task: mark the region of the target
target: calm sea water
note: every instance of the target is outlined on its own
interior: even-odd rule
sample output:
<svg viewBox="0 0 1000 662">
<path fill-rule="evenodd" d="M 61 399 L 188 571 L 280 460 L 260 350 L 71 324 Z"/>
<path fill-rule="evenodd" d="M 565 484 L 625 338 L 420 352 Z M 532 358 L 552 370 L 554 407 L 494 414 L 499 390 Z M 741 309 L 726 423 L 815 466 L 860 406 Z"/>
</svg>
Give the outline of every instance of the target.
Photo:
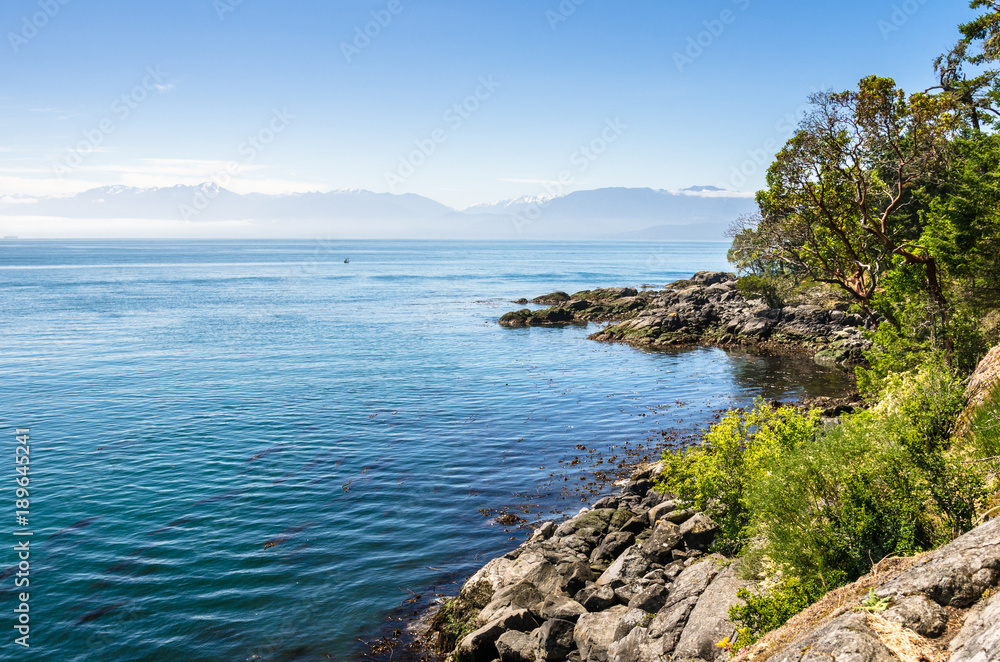
<svg viewBox="0 0 1000 662">
<path fill-rule="evenodd" d="M 20 241 L 0 244 L 0 474 L 8 487 L 0 491 L 1 534 L 14 538 L 14 427 L 31 429 L 31 649 L 14 646 L 14 550 L 4 544 L 0 555 L 0 658 L 23 660 L 355 660 L 405 600 L 458 589 L 453 583 L 524 538 L 478 511 L 521 504 L 533 521 L 580 507 L 582 497 L 570 488 L 589 476 L 587 462 L 569 466 L 580 453 L 616 454 L 621 446 L 643 444 L 661 428 L 703 426 L 713 408 L 745 403 L 754 397 L 787 398 L 839 390 L 842 376 L 810 364 L 701 349 L 655 353 L 587 341 L 594 328 L 507 330 L 494 322 L 518 297 L 604 286 L 661 285 L 703 269 L 726 269 L 725 244 L 612 244 L 392 242 L 166 242 Z"/>
</svg>

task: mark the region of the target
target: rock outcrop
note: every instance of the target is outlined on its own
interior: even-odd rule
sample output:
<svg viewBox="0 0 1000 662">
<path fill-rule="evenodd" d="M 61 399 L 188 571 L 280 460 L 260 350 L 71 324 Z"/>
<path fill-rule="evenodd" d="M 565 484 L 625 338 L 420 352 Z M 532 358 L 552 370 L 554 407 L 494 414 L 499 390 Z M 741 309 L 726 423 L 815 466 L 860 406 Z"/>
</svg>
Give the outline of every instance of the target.
<svg viewBox="0 0 1000 662">
<path fill-rule="evenodd" d="M 1000 345 L 991 349 L 980 362 L 970 378 L 964 394 L 966 405 L 959 417 L 956 426 L 956 436 L 964 436 L 969 430 L 981 408 L 1000 394 Z"/>
<path fill-rule="evenodd" d="M 899 572 L 890 572 L 883 580 L 875 573 L 850 586 L 836 590 L 839 600 L 823 599 L 753 646 L 740 652 L 736 661 L 805 662 L 809 660 L 861 661 L 868 660 L 894 662 L 925 659 L 958 662 L 992 662 L 1000 658 L 1000 519 L 994 519 L 935 551 L 924 554 Z M 873 595 L 879 602 L 878 608 L 872 609 L 865 595 Z"/>
<path fill-rule="evenodd" d="M 655 466 L 636 473 L 619 496 L 607 497 L 557 527 L 552 522 L 537 529 L 533 537 L 511 553 L 488 562 L 464 584 L 458 597 L 444 606 L 436 619 L 432 639 L 450 651 L 455 662 L 572 660 L 582 662 L 657 662 L 672 655 L 693 661 L 713 662 L 724 659 L 728 654 L 714 644 L 735 632 L 726 615 L 743 583 L 729 559 L 705 551 L 717 528 L 707 516 L 679 508 L 679 503 L 651 489 Z"/>
<path fill-rule="evenodd" d="M 796 349 L 811 352 L 820 362 L 832 365 L 851 365 L 860 361 L 869 344 L 863 337 L 860 328 L 866 323 L 862 317 L 839 309 L 808 305 L 770 308 L 759 299 L 748 298 L 735 289 L 735 275 L 718 272 L 699 272 L 690 279 L 673 283 L 662 290 L 637 291 L 630 288 L 606 289 L 580 292 L 570 295 L 561 291 L 537 298 L 533 302 L 551 307 L 541 310 L 524 309 L 503 315 L 498 322 L 507 327 L 550 326 L 591 322 L 618 322 L 592 335 L 592 339 L 652 348 L 707 343 L 723 346 L 766 346 L 777 349 Z"/>
<path fill-rule="evenodd" d="M 739 562 L 706 551 L 717 528 L 707 516 L 680 508 L 680 503 L 651 489 L 656 464 L 634 474 L 619 496 L 607 497 L 562 524 L 547 523 L 517 549 L 486 564 L 464 584 L 459 595 L 438 612 L 430 637 L 452 662 L 662 662 L 718 662 L 731 658 L 723 644 L 737 633 L 727 615 L 741 588 L 751 584 L 740 576 Z M 740 651 L 735 661 L 809 662 L 814 660 L 908 662 L 924 659 L 981 662 L 1000 660 L 1000 517 L 980 526 L 937 550 L 913 559 L 897 559 L 884 571 L 878 568 L 854 585 L 838 589 L 753 646 Z"/>
</svg>

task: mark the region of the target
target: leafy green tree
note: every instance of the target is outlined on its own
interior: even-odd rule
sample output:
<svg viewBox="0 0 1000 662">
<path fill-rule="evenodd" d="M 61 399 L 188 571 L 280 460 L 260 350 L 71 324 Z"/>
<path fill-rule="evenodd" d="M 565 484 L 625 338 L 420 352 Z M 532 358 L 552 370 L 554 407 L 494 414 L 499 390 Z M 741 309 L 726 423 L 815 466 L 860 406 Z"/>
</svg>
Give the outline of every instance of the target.
<svg viewBox="0 0 1000 662">
<path fill-rule="evenodd" d="M 880 297 L 882 278 L 899 264 L 920 266 L 939 315 L 946 316 L 948 307 L 935 257 L 919 241 L 922 231 L 916 189 L 938 179 L 947 165 L 948 142 L 958 124 L 949 99 L 922 93 L 906 97 L 891 79 L 872 76 L 862 79 L 857 90 L 812 95 L 813 111 L 803 120 L 796 135 L 779 152 L 767 175 L 767 188 L 756 196 L 762 219 L 750 232 L 740 233 L 734 240 L 735 255 L 749 254 L 842 289 L 852 297 L 874 322 L 880 314 L 899 327 L 892 304 Z"/>
</svg>

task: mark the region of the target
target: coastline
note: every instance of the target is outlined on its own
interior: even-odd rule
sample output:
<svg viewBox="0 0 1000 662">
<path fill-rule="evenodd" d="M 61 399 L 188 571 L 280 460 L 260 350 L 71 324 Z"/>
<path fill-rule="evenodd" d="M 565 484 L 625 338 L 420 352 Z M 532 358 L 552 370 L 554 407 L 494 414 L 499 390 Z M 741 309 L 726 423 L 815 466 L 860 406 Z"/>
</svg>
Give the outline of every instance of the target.
<svg viewBox="0 0 1000 662">
<path fill-rule="evenodd" d="M 498 323 L 507 327 L 555 326 L 600 322 L 609 324 L 589 337 L 594 340 L 650 349 L 702 345 L 724 348 L 751 347 L 777 354 L 806 354 L 822 365 L 848 370 L 863 361 L 863 353 L 870 345 L 859 329 L 866 322 L 858 315 L 850 313 L 846 304 L 837 301 L 819 300 L 773 308 L 760 299 L 748 297 L 736 289 L 736 275 L 722 272 L 698 272 L 692 278 L 671 283 L 660 290 L 651 289 L 613 288 L 584 291 L 573 294 L 556 292 L 533 299 L 532 303 L 549 306 L 541 310 L 522 309 L 502 315 Z"/>
<path fill-rule="evenodd" d="M 689 587 L 685 611 L 671 627 L 676 641 L 716 642 L 733 633 L 724 615 L 743 582 L 728 568 L 733 560 L 707 552 L 718 527 L 706 515 L 680 508 L 677 500 L 652 488 L 659 465 L 646 461 L 632 465 L 630 478 L 619 482 L 620 491 L 600 499 L 560 524 L 544 521 L 523 544 L 492 560 L 463 582 L 459 595 L 445 602 L 438 601 L 398 619 L 404 625 L 370 646 L 369 656 L 385 659 L 440 660 L 494 660 L 496 643 L 504 632 L 518 633 L 530 626 L 540 627 L 545 616 L 577 623 L 582 613 L 561 613 L 556 607 L 542 608 L 541 602 L 561 603 L 589 586 L 598 597 L 583 600 L 588 614 L 596 607 L 622 607 L 604 614 L 595 631 L 607 629 L 608 618 L 619 619 L 631 610 L 627 622 L 634 627 L 643 622 L 636 610 L 655 613 L 659 601 L 683 574 L 682 586 L 692 577 L 701 577 Z M 697 345 L 749 350 L 766 354 L 807 356 L 823 366 L 849 371 L 868 346 L 857 327 L 862 320 L 837 309 L 806 305 L 774 310 L 735 291 L 735 276 L 719 272 L 699 272 L 690 279 L 670 283 L 663 290 L 615 288 L 584 291 L 573 295 L 557 292 L 531 300 L 547 309 L 514 311 L 501 317 L 498 323 L 510 328 L 575 324 L 609 323 L 589 339 L 654 350 Z M 497 593 L 528 581 L 534 585 L 542 574 L 548 574 L 547 592 L 539 603 L 483 633 L 467 628 L 484 620 L 479 616 Z M 726 603 L 709 610 L 724 617 L 713 619 L 711 627 L 683 636 L 691 609 L 719 571 L 724 570 L 726 593 L 717 597 Z M 827 417 L 853 410 L 856 397 L 848 391 L 843 397 L 817 399 Z M 553 634 L 553 659 L 565 659 L 568 631 Z M 527 640 L 512 633 L 507 639 L 523 647 L 523 657 L 511 651 L 500 659 L 529 659 Z M 684 574 L 688 568 L 708 560 L 718 570 Z M 627 564 L 620 554 L 626 547 L 641 550 Z M 570 568 L 568 579 L 559 571 L 538 568 Z M 466 647 L 456 656 L 453 651 L 464 642 Z M 704 623 L 707 613 L 696 618 Z"/>
</svg>

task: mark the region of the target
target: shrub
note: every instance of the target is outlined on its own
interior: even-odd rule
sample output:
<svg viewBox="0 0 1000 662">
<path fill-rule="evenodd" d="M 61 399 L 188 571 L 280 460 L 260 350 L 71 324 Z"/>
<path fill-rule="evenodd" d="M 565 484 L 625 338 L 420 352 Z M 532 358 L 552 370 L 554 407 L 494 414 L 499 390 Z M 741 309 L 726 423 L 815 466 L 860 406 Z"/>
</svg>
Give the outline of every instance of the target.
<svg viewBox="0 0 1000 662">
<path fill-rule="evenodd" d="M 745 499 L 756 526 L 754 547 L 747 552 L 751 558 L 766 558 L 799 577 L 831 588 L 859 577 L 885 556 L 929 549 L 970 528 L 983 493 L 981 480 L 959 454 L 952 452 L 949 435 L 961 401 L 960 385 L 936 359 L 905 375 L 888 375 L 878 406 L 845 419 L 842 424 L 825 429 L 814 442 L 801 445 L 773 460 L 770 473 L 755 483 Z"/>
<path fill-rule="evenodd" d="M 771 308 L 782 308 L 785 304 L 785 287 L 778 277 L 773 277 L 753 275 L 746 275 L 739 278 L 736 284 L 736 289 L 747 298 L 761 298 Z"/>
<path fill-rule="evenodd" d="M 812 438 L 819 423 L 819 410 L 804 414 L 792 407 L 773 407 L 759 399 L 750 412 L 732 410 L 706 433 L 702 444 L 676 453 L 664 453 L 664 467 L 658 488 L 671 492 L 716 519 L 722 530 L 717 546 L 727 551 L 737 551 L 744 543 L 752 515 L 745 499 L 754 482 L 767 475 L 770 464 L 783 454 Z"/>
<path fill-rule="evenodd" d="M 903 373 L 913 369 L 926 359 L 929 351 L 927 343 L 914 341 L 904 336 L 887 322 L 882 322 L 876 331 L 866 331 L 865 336 L 872 344 L 871 349 L 865 355 L 867 366 L 860 366 L 855 369 L 858 388 L 861 394 L 870 399 L 875 399 L 885 387 L 885 381 L 890 375 Z"/>
<path fill-rule="evenodd" d="M 737 625 L 737 636 L 732 647 L 734 651 L 754 643 L 767 633 L 780 627 L 792 617 L 820 598 L 825 592 L 822 588 L 802 581 L 794 577 L 786 577 L 770 588 L 762 590 L 739 589 L 737 596 L 744 604 L 736 603 L 729 607 L 728 615 L 731 622 Z"/>
</svg>

